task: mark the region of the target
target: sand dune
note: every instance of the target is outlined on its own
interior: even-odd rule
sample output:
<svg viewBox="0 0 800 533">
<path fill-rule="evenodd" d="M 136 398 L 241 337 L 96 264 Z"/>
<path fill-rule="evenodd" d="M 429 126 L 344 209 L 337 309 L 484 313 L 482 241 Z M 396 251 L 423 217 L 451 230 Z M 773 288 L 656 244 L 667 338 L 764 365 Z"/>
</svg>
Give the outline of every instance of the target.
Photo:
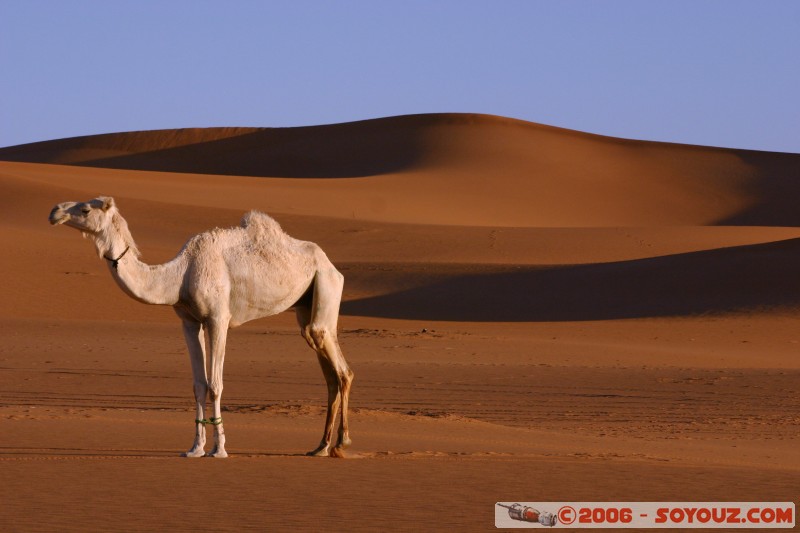
<svg viewBox="0 0 800 533">
<path fill-rule="evenodd" d="M 400 528 L 483 530 L 493 526 L 494 501 L 564 500 L 792 501 L 800 468 L 800 333 L 800 209 L 800 156 L 614 139 L 497 117 L 446 114 L 409 116 L 304 128 L 217 128 L 118 133 L 0 148 L 0 245 L 5 247 L 0 325 L 0 450 L 2 530 L 83 530 L 185 528 L 186 501 L 209 492 L 209 479 L 222 488 L 203 524 L 225 528 L 318 528 L 320 513 L 355 531 Z M 298 455 L 317 444 L 325 395 L 323 378 L 290 313 L 245 325 L 231 333 L 226 361 L 225 415 L 230 461 L 185 463 L 175 456 L 191 443 L 191 377 L 180 329 L 172 309 L 138 304 L 118 290 L 92 246 L 71 229 L 49 227 L 46 216 L 55 202 L 87 199 L 100 194 L 114 195 L 148 263 L 168 261 L 189 237 L 210 227 L 235 225 L 251 207 L 269 212 L 294 236 L 319 243 L 347 278 L 340 323 L 342 346 L 357 375 L 353 395 L 353 462 L 315 461 Z M 455 502 L 475 513 L 440 518 Z"/>
<path fill-rule="evenodd" d="M 800 192 L 800 159 L 798 155 L 707 148 L 615 139 L 492 116 L 443 114 L 406 116 L 326 126 L 264 129 L 220 128 L 121 133 L 45 142 L 0 149 L 0 160 L 153 171 L 286 178 L 340 178 L 369 177 L 366 183 L 358 181 L 330 184 L 274 180 L 269 183 L 286 205 L 306 210 L 313 208 L 305 198 L 310 186 L 332 198 L 347 193 L 347 208 L 359 210 L 358 217 L 397 222 L 423 222 L 468 225 L 533 226 L 611 226 L 723 224 L 752 225 L 798 225 L 800 218 L 791 200 Z M 325 206 L 322 213 L 342 217 L 348 214 Z"/>
</svg>

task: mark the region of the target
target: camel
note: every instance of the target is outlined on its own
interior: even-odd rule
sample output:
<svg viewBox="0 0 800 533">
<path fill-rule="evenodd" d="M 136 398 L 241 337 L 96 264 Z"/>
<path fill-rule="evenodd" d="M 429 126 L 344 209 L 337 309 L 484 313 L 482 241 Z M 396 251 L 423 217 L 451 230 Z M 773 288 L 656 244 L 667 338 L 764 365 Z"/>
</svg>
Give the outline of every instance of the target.
<svg viewBox="0 0 800 533">
<path fill-rule="evenodd" d="M 66 202 L 55 205 L 49 216 L 50 224 L 73 227 L 94 243 L 98 256 L 104 259 L 114 280 L 127 295 L 142 303 L 172 306 L 181 320 L 192 368 L 196 406 L 195 435 L 192 447 L 182 455 L 186 457 L 227 457 L 221 409 L 224 361 L 228 329 L 258 318 L 271 316 L 294 307 L 302 336 L 316 353 L 327 384 L 328 398 L 324 430 L 320 445 L 306 455 L 342 457 L 344 448 L 351 444 L 348 422 L 349 393 L 354 376 L 343 355 L 337 339 L 337 323 L 344 279 L 317 244 L 292 238 L 268 215 L 253 210 L 245 214 L 239 227 L 211 230 L 191 237 L 172 261 L 154 266 L 143 263 L 126 221 L 120 214 L 113 198 L 103 196 L 84 202 Z M 205 425 L 214 426 L 214 448 L 206 455 Z M 331 449 L 332 429 L 340 407 L 341 413 L 337 444 Z M 210 380 L 206 368 L 206 333 L 210 358 Z M 206 397 L 212 404 L 212 417 L 206 418 Z"/>
</svg>

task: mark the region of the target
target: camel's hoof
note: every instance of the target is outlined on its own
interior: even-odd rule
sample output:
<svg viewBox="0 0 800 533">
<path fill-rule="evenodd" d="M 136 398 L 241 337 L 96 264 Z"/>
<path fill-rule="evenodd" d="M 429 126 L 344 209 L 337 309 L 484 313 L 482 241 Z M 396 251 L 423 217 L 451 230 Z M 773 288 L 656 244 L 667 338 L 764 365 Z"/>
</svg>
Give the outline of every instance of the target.
<svg viewBox="0 0 800 533">
<path fill-rule="evenodd" d="M 181 454 L 181 457 L 193 458 L 202 457 L 206 454 L 205 453 L 203 449 L 196 450 L 195 449 L 187 451 Z"/>
<path fill-rule="evenodd" d="M 331 450 L 330 457 L 335 458 L 348 458 L 348 456 L 344 450 L 343 447 L 337 446 Z"/>
<path fill-rule="evenodd" d="M 224 449 L 220 450 L 216 450 L 216 449 L 206 454 L 207 457 L 222 458 L 227 458 L 228 456 L 227 452 Z"/>
<path fill-rule="evenodd" d="M 352 440 L 348 437 L 350 436 L 346 436 L 341 439 L 338 442 L 336 447 L 339 448 L 345 448 L 349 447 L 352 443 Z"/>
<path fill-rule="evenodd" d="M 319 447 L 316 449 L 305 454 L 307 456 L 324 457 L 328 457 L 330 454 L 328 445 L 324 445 Z"/>
</svg>

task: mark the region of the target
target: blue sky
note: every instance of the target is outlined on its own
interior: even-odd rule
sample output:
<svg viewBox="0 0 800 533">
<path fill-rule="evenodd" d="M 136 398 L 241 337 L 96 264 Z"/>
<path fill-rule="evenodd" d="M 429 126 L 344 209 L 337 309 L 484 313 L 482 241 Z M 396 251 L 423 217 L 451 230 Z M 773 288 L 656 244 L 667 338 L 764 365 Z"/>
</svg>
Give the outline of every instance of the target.
<svg viewBox="0 0 800 533">
<path fill-rule="evenodd" d="M 64 1 L 2 0 L 0 12 L 0 146 L 79 135 L 146 129 L 219 126 L 289 126 L 331 123 L 402 114 L 430 112 L 468 112 L 489 113 L 618 137 L 800 153 L 800 3 L 793 0 L 588 1 L 487 0 L 319 1 Z"/>
</svg>

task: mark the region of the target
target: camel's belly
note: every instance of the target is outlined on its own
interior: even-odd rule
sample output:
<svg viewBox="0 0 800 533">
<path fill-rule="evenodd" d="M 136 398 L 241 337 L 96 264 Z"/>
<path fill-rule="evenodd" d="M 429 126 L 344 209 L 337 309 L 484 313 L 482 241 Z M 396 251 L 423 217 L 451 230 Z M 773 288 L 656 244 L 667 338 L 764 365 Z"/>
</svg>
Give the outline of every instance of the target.
<svg viewBox="0 0 800 533">
<path fill-rule="evenodd" d="M 313 279 L 313 272 L 295 271 L 296 277 L 281 275 L 280 271 L 268 272 L 261 272 L 254 276 L 251 269 L 238 275 L 232 271 L 230 300 L 231 328 L 252 320 L 280 313 L 288 309 L 297 302 L 309 287 Z"/>
<path fill-rule="evenodd" d="M 296 302 L 291 297 L 269 302 L 258 302 L 257 305 L 250 305 L 239 303 L 233 303 L 231 307 L 231 314 L 230 327 L 236 327 L 252 320 L 275 315 L 287 310 Z"/>
</svg>

